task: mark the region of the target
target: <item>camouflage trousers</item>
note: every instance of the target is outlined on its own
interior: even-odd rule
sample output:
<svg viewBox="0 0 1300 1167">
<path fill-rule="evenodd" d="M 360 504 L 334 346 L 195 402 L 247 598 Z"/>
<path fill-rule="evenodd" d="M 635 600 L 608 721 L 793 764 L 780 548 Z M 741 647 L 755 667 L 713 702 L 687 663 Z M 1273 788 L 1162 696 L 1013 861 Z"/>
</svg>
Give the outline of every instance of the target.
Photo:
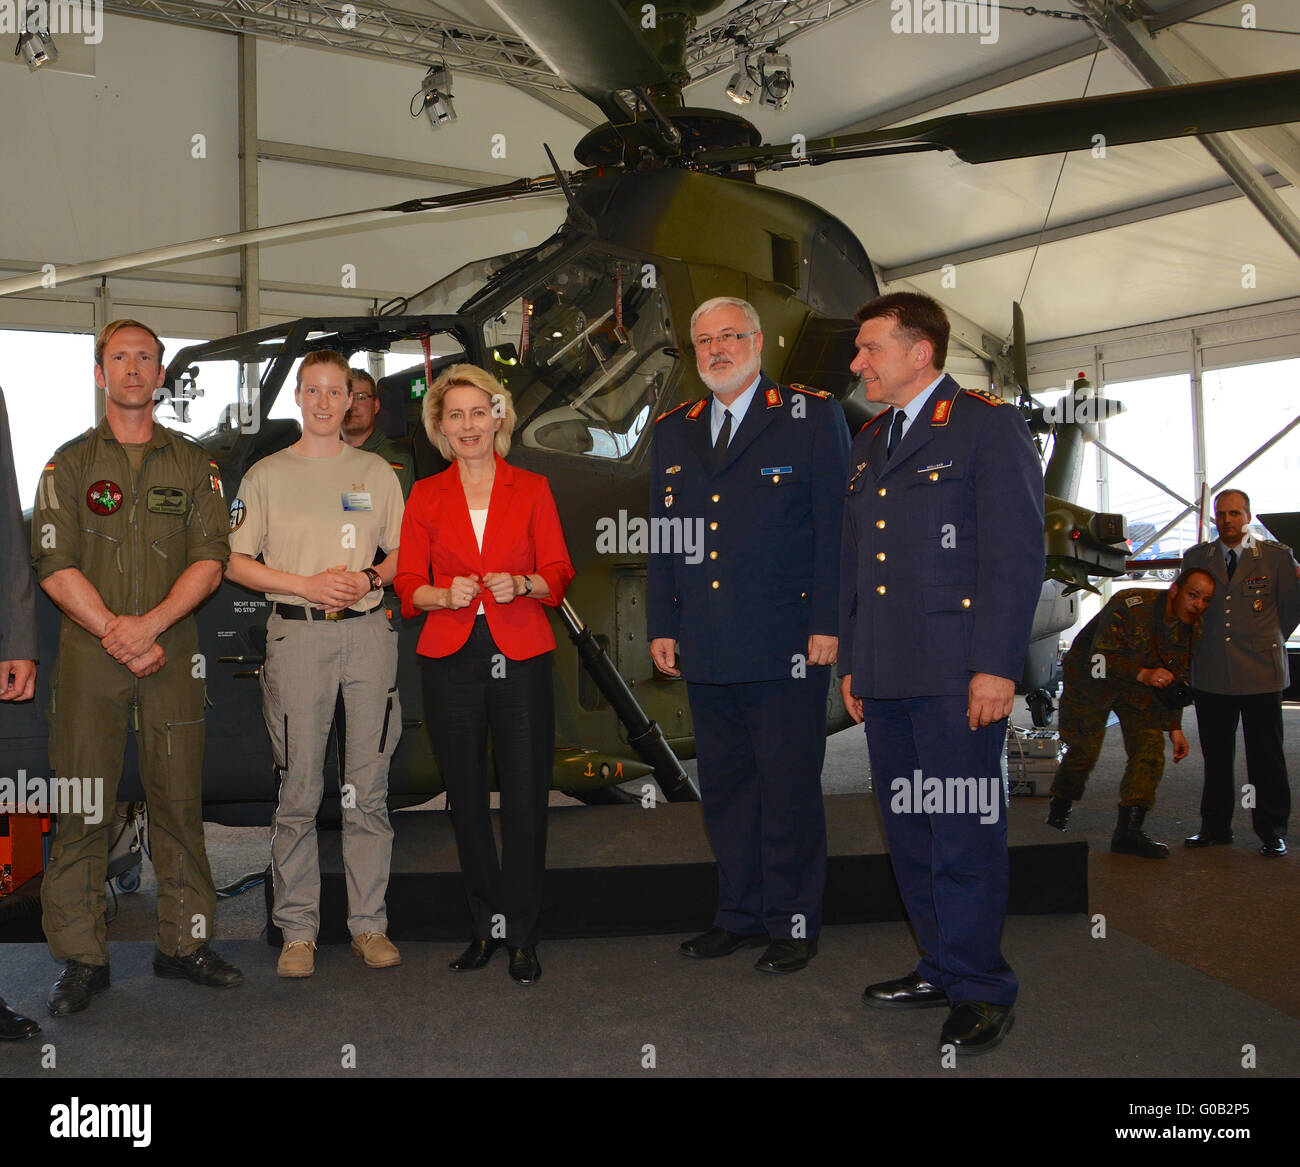
<svg viewBox="0 0 1300 1167">
<path fill-rule="evenodd" d="M 1082 798 L 1085 785 L 1100 754 L 1109 714 L 1113 708 L 1118 717 L 1127 755 L 1127 760 L 1120 791 L 1120 805 L 1150 808 L 1154 807 L 1156 790 L 1163 774 L 1165 750 L 1161 719 L 1168 714 L 1162 709 L 1143 710 L 1115 697 L 1113 692 L 1078 691 L 1067 683 L 1062 694 L 1059 713 L 1059 731 L 1066 753 L 1059 766 L 1051 788 L 1054 796 L 1076 801 Z"/>
</svg>

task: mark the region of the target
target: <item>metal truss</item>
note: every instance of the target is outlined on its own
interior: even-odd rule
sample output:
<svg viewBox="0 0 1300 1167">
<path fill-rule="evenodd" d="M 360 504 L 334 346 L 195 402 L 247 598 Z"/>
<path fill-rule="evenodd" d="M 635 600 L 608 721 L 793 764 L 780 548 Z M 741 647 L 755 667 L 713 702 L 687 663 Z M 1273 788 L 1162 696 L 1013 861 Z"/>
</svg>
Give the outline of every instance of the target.
<svg viewBox="0 0 1300 1167">
<path fill-rule="evenodd" d="M 568 88 L 520 37 L 458 21 L 422 15 L 393 7 L 340 0 L 151 0 L 104 0 L 104 8 L 110 12 L 229 32 L 244 33 L 426 66 L 434 59 L 443 58 L 462 71 L 518 85 L 554 90 Z"/>
<path fill-rule="evenodd" d="M 869 0 L 746 0 L 707 27 L 696 31 L 688 40 L 685 62 L 693 82 L 732 69 L 740 36 L 749 51 L 765 48 L 776 43 L 782 44 L 850 11 Z"/>
<path fill-rule="evenodd" d="M 569 90 L 569 86 L 553 73 L 525 41 L 517 36 L 439 15 L 425 15 L 392 6 L 337 0 L 104 0 L 104 10 L 114 13 L 227 32 L 241 33 L 426 66 L 434 59 L 444 58 L 460 72 L 544 90 Z M 693 81 L 730 69 L 739 36 L 752 49 L 785 42 L 868 1 L 857 0 L 747 0 L 711 25 L 694 33 L 687 42 L 686 63 Z"/>
</svg>

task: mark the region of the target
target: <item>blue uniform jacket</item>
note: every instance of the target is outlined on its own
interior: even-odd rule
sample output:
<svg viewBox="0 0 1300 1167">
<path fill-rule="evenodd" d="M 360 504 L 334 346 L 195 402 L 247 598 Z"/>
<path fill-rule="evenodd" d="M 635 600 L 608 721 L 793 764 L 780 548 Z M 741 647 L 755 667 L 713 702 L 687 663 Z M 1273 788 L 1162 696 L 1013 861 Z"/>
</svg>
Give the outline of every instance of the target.
<svg viewBox="0 0 1300 1167">
<path fill-rule="evenodd" d="M 806 653 L 809 634 L 836 636 L 838 613 L 838 567 L 849 437 L 842 409 L 834 398 L 798 388 L 779 386 L 764 374 L 747 412 L 731 440 L 722 466 L 715 472 L 709 420 L 710 397 L 660 417 L 653 438 L 651 493 L 652 546 L 648 562 L 648 639 L 671 638 L 679 641 L 683 674 L 689 682 L 720 684 L 793 678 Z"/>
<path fill-rule="evenodd" d="M 929 398 L 926 415 L 914 420 L 887 466 L 885 453 L 890 409 L 862 429 L 852 447 L 841 556 L 839 670 L 851 674 L 854 696 L 885 699 L 964 694 L 976 671 L 1019 681 L 1044 572 L 1044 493 L 1041 467 L 1027 427 L 1017 409 L 987 393 L 965 390 L 946 375 Z"/>
</svg>

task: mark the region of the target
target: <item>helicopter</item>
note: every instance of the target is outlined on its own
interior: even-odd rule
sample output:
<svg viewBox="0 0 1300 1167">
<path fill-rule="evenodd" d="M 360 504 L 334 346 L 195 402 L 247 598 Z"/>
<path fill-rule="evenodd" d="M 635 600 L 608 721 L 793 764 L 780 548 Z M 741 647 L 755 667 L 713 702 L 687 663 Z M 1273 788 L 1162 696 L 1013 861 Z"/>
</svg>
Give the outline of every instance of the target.
<svg viewBox="0 0 1300 1167">
<path fill-rule="evenodd" d="M 867 252 L 846 225 L 805 199 L 754 181 L 759 171 L 943 148 L 969 163 L 1089 148 L 1096 132 L 1117 144 L 1300 120 L 1300 72 L 949 116 L 901 127 L 808 142 L 798 151 L 769 143 L 739 114 L 684 106 L 683 32 L 720 0 L 662 2 L 655 28 L 641 29 L 632 0 L 492 0 L 493 6 L 557 72 L 610 119 L 577 144 L 577 168 L 489 187 L 165 247 L 62 270 L 71 280 L 364 222 L 562 193 L 569 210 L 556 233 L 537 246 L 474 262 L 366 317 L 310 317 L 184 348 L 169 361 L 160 420 L 202 395 L 221 404 L 219 422 L 199 439 L 218 464 L 232 506 L 248 467 L 298 438 L 290 391 L 297 362 L 309 351 L 336 348 L 356 364 L 371 355 L 420 350 L 423 360 L 379 380 L 388 435 L 411 448 L 418 478 L 444 468 L 418 422 L 422 396 L 442 368 L 465 360 L 490 370 L 511 390 L 519 418 L 510 460 L 550 479 L 577 573 L 560 610 L 555 663 L 557 738 L 553 786 L 584 801 L 627 800 L 623 787 L 655 781 L 669 800 L 698 797 L 679 761 L 694 754 L 694 740 L 684 682 L 655 672 L 645 640 L 646 522 L 651 434 L 656 416 L 706 394 L 690 352 L 689 319 L 696 304 L 720 294 L 753 302 L 764 324 L 766 371 L 781 383 L 804 382 L 837 397 L 855 431 L 872 415 L 853 393 L 854 311 L 879 291 Z M 275 799 L 269 743 L 261 731 L 259 677 L 269 608 L 262 597 L 227 582 L 197 611 L 210 705 L 204 781 L 205 818 L 238 826 L 269 822 Z M 1056 662 L 1058 634 L 1077 619 L 1077 593 L 1126 570 L 1125 521 L 1074 504 L 1087 425 L 1048 421 L 1028 396 L 1023 320 L 996 374 L 1003 391 L 1018 390 L 1030 429 L 1054 442 L 1047 468 L 1047 574 L 1035 614 L 1029 660 L 1021 683 L 1038 720 Z M 399 685 L 406 717 L 390 776 L 390 806 L 414 805 L 442 792 L 441 780 L 419 717 L 418 622 L 400 620 Z M 0 709 L 0 738 L 17 765 L 45 772 L 45 724 L 30 707 Z M 42 596 L 39 619 L 44 658 L 52 659 L 59 614 Z M 326 789 L 334 789 L 347 730 L 340 711 L 335 723 Z M 851 724 L 833 685 L 826 708 L 828 734 Z M 121 798 L 136 798 L 129 757 Z M 0 282 L 0 294 L 25 290 L 21 277 Z"/>
</svg>

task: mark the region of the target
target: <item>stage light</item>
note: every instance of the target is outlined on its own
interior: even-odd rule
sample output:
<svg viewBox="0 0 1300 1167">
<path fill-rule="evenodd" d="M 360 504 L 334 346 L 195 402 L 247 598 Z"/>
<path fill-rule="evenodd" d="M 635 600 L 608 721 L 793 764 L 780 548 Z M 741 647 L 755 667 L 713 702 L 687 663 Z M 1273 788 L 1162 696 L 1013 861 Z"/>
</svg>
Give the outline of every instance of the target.
<svg viewBox="0 0 1300 1167">
<path fill-rule="evenodd" d="M 48 30 L 46 5 L 41 3 L 29 3 L 25 11 L 23 29 L 19 34 L 14 55 L 21 55 L 31 71 L 58 60 L 58 51 Z"/>
<path fill-rule="evenodd" d="M 420 92 L 412 97 L 410 112 L 414 118 L 423 110 L 433 128 L 455 121 L 457 117 L 453 102 L 451 71 L 444 61 L 430 66 L 423 79 Z"/>
</svg>

